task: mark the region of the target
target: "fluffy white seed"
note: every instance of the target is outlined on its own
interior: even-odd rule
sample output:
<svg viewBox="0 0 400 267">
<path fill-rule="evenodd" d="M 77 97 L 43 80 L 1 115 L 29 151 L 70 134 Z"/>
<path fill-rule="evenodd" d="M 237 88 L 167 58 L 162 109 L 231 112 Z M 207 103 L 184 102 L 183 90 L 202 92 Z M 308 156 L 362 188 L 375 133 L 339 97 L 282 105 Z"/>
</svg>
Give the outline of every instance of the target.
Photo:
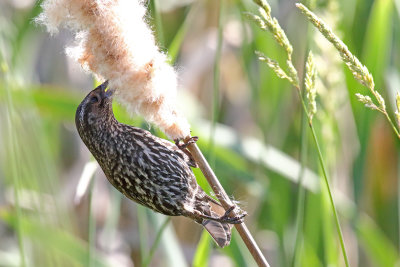
<svg viewBox="0 0 400 267">
<path fill-rule="evenodd" d="M 67 27 L 76 33 L 76 46 L 67 48 L 67 54 L 80 63 L 84 69 L 91 71 L 100 79 L 109 80 L 110 87 L 117 90 L 118 99 L 125 104 L 131 111 L 141 114 L 147 121 L 155 123 L 159 127 L 172 139 L 179 139 L 190 135 L 190 127 L 185 117 L 179 114 L 176 108 L 176 99 L 177 79 L 175 71 L 166 61 L 166 56 L 160 52 L 155 42 L 153 34 L 144 19 L 146 10 L 142 2 L 138 0 L 46 0 L 42 3 L 43 11 L 35 21 L 46 26 L 49 32 L 54 33 L 61 27 Z"/>
</svg>

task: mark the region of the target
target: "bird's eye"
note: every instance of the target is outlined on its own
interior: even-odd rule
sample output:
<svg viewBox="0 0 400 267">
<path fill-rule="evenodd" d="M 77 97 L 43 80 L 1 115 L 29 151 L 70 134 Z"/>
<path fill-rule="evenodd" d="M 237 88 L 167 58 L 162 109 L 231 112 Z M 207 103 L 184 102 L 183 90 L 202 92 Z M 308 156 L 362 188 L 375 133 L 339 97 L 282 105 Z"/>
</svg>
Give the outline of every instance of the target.
<svg viewBox="0 0 400 267">
<path fill-rule="evenodd" d="M 93 95 L 90 99 L 90 103 L 96 103 L 100 102 L 100 97 L 97 95 Z"/>
</svg>

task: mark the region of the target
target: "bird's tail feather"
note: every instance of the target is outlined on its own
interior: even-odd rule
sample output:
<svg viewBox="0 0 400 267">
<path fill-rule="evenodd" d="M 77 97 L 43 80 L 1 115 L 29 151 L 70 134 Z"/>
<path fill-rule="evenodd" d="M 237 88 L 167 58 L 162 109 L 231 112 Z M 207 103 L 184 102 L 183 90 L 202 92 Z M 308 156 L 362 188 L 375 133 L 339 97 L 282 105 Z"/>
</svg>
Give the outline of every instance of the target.
<svg viewBox="0 0 400 267">
<path fill-rule="evenodd" d="M 226 246 L 229 245 L 231 238 L 231 225 L 227 224 L 223 224 L 215 221 L 209 220 L 204 220 L 202 223 L 203 227 L 206 229 L 217 244 L 217 245 L 221 247 L 221 248 Z"/>
</svg>

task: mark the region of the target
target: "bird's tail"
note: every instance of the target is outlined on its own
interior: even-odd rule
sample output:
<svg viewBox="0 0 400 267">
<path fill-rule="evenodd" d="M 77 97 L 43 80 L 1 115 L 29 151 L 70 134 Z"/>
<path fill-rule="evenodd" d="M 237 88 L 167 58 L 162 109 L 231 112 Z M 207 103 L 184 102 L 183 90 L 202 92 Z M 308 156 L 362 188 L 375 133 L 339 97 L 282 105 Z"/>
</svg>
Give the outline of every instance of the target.
<svg viewBox="0 0 400 267">
<path fill-rule="evenodd" d="M 222 223 L 213 220 L 205 219 L 201 223 L 205 229 L 206 229 L 217 244 L 218 246 L 223 247 L 229 245 L 231 238 L 231 232 L 232 224 Z M 223 207 L 218 203 L 212 199 L 210 198 L 209 202 L 210 208 L 210 215 L 213 217 L 220 217 L 224 215 L 225 211 Z"/>
</svg>

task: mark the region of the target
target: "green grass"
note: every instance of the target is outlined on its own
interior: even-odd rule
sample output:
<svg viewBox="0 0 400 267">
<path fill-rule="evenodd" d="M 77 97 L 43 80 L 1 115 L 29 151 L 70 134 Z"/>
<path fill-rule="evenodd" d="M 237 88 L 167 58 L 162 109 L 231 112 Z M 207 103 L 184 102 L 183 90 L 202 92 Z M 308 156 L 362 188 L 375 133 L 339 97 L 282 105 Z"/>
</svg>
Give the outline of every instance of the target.
<svg viewBox="0 0 400 267">
<path fill-rule="evenodd" d="M 288 82 L 278 78 L 265 63 L 259 62 L 254 51 L 260 51 L 285 66 L 286 54 L 267 33 L 245 18 L 244 12 L 257 13 L 257 5 L 250 1 L 222 1 L 222 10 L 218 1 L 196 2 L 181 5 L 165 12 L 163 1 L 153 0 L 149 6 L 152 26 L 163 49 L 180 72 L 180 103 L 191 122 L 193 135 L 200 135 L 199 145 L 205 155 L 210 156 L 215 171 L 226 191 L 249 213 L 246 224 L 257 241 L 271 266 L 346 266 L 342 256 L 341 244 L 326 187 L 321 178 L 326 171 L 342 229 L 350 266 L 395 266 L 400 261 L 399 202 L 399 141 L 383 115 L 365 108 L 355 97 L 356 92 L 371 94 L 356 81 L 345 65 L 335 59 L 337 52 L 329 43 L 323 44 L 322 37 L 290 1 L 271 1 L 272 11 L 293 45 L 293 63 L 302 78 L 308 49 L 313 51 L 319 76 L 317 86 L 317 112 L 313 119 L 314 132 L 310 132 L 297 94 Z M 74 124 L 75 108 L 90 89 L 91 77 L 72 70 L 61 49 L 71 42 L 57 35 L 52 37 L 32 23 L 32 18 L 41 11 L 38 4 L 22 9 L 6 3 L 0 5 L 6 12 L 0 14 L 0 194 L 0 266 L 116 266 L 115 260 L 122 257 L 138 266 L 209 266 L 222 257 L 234 266 L 256 266 L 235 230 L 231 245 L 223 249 L 217 248 L 200 226 L 187 219 L 165 217 L 139 207 L 111 188 L 100 170 L 94 176 L 95 182 L 77 205 L 72 201 L 78 181 L 86 162 L 90 161 L 89 153 L 78 138 Z M 385 99 L 388 112 L 394 123 L 396 81 L 400 76 L 400 9 L 398 1 L 331 1 L 315 1 L 312 11 L 332 26 L 349 48 L 369 70 L 374 78 L 377 90 Z M 129 114 L 116 102 L 114 109 L 118 120 L 146 128 L 150 126 L 139 117 Z M 194 170 L 199 183 L 207 192 L 211 192 L 199 170 Z M 321 148 L 316 151 L 313 133 Z M 321 157 L 325 162 L 323 169 L 318 162 Z M 163 136 L 153 125 L 150 130 Z"/>
</svg>

